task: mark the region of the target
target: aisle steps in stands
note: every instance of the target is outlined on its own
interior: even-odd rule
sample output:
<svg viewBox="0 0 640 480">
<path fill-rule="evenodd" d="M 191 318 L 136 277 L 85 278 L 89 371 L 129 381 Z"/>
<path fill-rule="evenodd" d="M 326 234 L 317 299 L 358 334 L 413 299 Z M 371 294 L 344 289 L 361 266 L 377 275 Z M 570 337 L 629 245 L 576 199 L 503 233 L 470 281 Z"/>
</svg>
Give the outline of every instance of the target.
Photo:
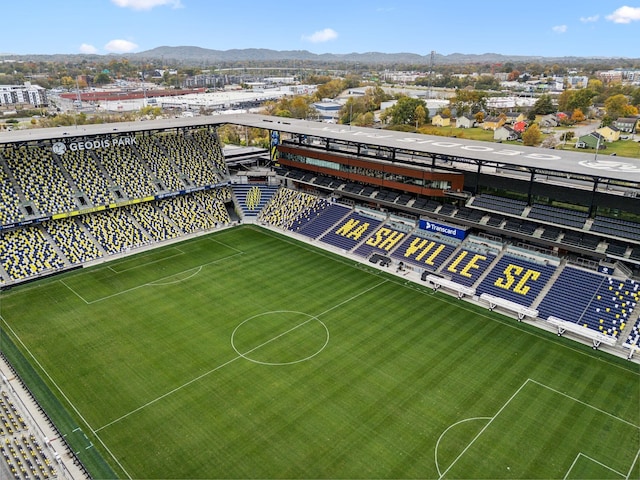
<svg viewBox="0 0 640 480">
<path fill-rule="evenodd" d="M 37 225 L 37 227 L 41 232 L 43 236 L 53 249 L 63 261 L 65 266 L 70 266 L 71 264 L 70 260 L 66 256 L 47 230 L 40 225 Z"/>
</svg>

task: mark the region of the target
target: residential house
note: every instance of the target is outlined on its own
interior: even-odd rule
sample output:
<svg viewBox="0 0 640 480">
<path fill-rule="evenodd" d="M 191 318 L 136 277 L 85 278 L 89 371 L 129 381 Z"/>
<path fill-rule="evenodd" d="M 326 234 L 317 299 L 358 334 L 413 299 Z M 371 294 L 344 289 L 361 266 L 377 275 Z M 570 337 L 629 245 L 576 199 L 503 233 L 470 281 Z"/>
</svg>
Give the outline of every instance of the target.
<svg viewBox="0 0 640 480">
<path fill-rule="evenodd" d="M 519 136 L 517 132 L 510 126 L 505 124 L 501 126 L 494 130 L 494 140 L 501 141 L 512 141 L 516 140 Z"/>
<path fill-rule="evenodd" d="M 605 141 L 604 137 L 595 131 L 588 134 L 581 136 L 577 139 L 575 147 L 578 148 L 602 149 L 606 148 Z"/>
<path fill-rule="evenodd" d="M 548 115 L 543 115 L 538 118 L 536 118 L 536 120 L 540 128 L 549 128 L 558 126 L 559 123 L 558 120 L 554 114 L 546 114 Z"/>
<path fill-rule="evenodd" d="M 612 123 L 622 133 L 636 133 L 638 126 L 640 123 L 640 118 L 636 117 L 620 117 Z"/>
<path fill-rule="evenodd" d="M 505 121 L 504 117 L 491 116 L 486 118 L 485 118 L 483 123 L 482 124 L 482 128 L 485 130 L 492 130 L 494 131 L 505 123 Z"/>
<path fill-rule="evenodd" d="M 607 142 L 612 142 L 620 140 L 620 131 L 616 126 L 610 125 L 612 126 L 607 126 L 597 129 L 596 132 L 600 134 Z"/>
<path fill-rule="evenodd" d="M 513 125 L 514 124 L 518 122 L 523 121 L 526 119 L 524 113 L 520 112 L 507 112 L 506 114 L 505 112 L 506 118 L 506 123 Z"/>
<path fill-rule="evenodd" d="M 449 116 L 444 115 L 440 114 L 437 114 L 432 117 L 432 121 L 431 122 L 433 126 L 437 126 L 441 127 L 450 126 L 451 122 L 451 120 Z"/>
<path fill-rule="evenodd" d="M 519 121 L 515 123 L 512 127 L 514 131 L 520 135 L 526 130 L 527 126 L 527 122 L 523 120 L 524 121 Z"/>
<path fill-rule="evenodd" d="M 475 125 L 475 120 L 474 116 L 467 114 L 466 114 L 456 118 L 456 127 L 459 128 L 473 128 Z"/>
</svg>

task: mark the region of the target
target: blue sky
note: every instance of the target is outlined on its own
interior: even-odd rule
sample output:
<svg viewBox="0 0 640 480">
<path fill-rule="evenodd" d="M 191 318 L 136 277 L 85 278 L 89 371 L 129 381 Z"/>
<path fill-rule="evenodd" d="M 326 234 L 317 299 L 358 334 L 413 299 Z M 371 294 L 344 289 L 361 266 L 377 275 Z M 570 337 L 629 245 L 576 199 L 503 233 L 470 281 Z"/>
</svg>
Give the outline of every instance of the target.
<svg viewBox="0 0 640 480">
<path fill-rule="evenodd" d="M 410 52 L 425 55 L 434 50 L 440 54 L 463 53 L 467 54 L 498 53 L 512 55 L 610 57 L 640 58 L 640 2 L 628 0 L 540 0 L 519 2 L 511 0 L 461 0 L 453 1 L 431 0 L 323 0 L 319 1 L 261 0 L 22 0 L 2 2 L 2 33 L 0 37 L 0 53 L 30 54 L 77 53 L 125 53 L 142 51 L 165 45 L 172 46 L 189 45 L 221 50 L 252 48 L 265 48 L 277 50 L 306 50 L 316 53 Z"/>
</svg>

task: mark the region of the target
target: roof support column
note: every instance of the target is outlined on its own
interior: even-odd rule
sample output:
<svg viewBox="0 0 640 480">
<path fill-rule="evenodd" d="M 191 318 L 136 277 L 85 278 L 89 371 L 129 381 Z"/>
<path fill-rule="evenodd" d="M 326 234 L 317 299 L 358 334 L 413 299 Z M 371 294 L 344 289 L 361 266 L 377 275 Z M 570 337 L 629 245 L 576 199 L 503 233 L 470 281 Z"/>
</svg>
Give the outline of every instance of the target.
<svg viewBox="0 0 640 480">
<path fill-rule="evenodd" d="M 531 202 L 533 187 L 535 180 L 535 169 L 531 169 L 530 172 L 531 173 L 529 183 L 527 199 L 527 205 L 531 205 L 532 203 Z"/>
<path fill-rule="evenodd" d="M 597 177 L 593 177 L 593 186 L 588 213 L 589 217 L 593 217 L 592 216 L 594 212 L 595 204 L 595 194 L 596 194 L 599 182 L 599 178 Z"/>
</svg>

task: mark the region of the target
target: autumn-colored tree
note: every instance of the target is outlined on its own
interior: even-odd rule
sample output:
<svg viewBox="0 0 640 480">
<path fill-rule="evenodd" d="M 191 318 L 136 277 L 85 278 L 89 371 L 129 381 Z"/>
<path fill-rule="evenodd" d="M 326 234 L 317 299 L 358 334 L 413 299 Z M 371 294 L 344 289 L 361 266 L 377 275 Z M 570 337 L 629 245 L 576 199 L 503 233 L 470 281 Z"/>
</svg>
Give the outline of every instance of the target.
<svg viewBox="0 0 640 480">
<path fill-rule="evenodd" d="M 68 89 L 72 89 L 75 85 L 75 81 L 72 77 L 68 76 L 63 76 L 61 79 L 61 84 L 64 88 Z"/>
<path fill-rule="evenodd" d="M 521 72 L 517 70 L 513 70 L 508 74 L 507 79 L 509 81 L 517 81 L 521 73 Z"/>
<path fill-rule="evenodd" d="M 484 121 L 484 114 L 481 110 L 480 112 L 478 112 L 474 115 L 474 119 L 477 124 L 483 123 Z"/>
<path fill-rule="evenodd" d="M 576 123 L 583 122 L 586 118 L 584 114 L 581 109 L 577 108 L 575 109 L 574 109 L 572 114 L 571 117 L 572 122 Z"/>
<path fill-rule="evenodd" d="M 621 116 L 625 116 L 625 108 L 629 105 L 627 97 L 623 94 L 617 94 L 612 96 L 605 100 L 605 107 L 607 116 L 614 120 Z"/>
<path fill-rule="evenodd" d="M 417 105 L 414 112 L 414 116 L 416 125 L 416 130 L 420 126 L 424 124 L 426 119 L 428 116 L 427 112 L 424 106 L 422 105 Z"/>
<path fill-rule="evenodd" d="M 542 134 L 537 124 L 533 124 L 528 127 L 522 135 L 523 144 L 527 146 L 535 146 L 541 143 L 542 138 Z"/>
</svg>

